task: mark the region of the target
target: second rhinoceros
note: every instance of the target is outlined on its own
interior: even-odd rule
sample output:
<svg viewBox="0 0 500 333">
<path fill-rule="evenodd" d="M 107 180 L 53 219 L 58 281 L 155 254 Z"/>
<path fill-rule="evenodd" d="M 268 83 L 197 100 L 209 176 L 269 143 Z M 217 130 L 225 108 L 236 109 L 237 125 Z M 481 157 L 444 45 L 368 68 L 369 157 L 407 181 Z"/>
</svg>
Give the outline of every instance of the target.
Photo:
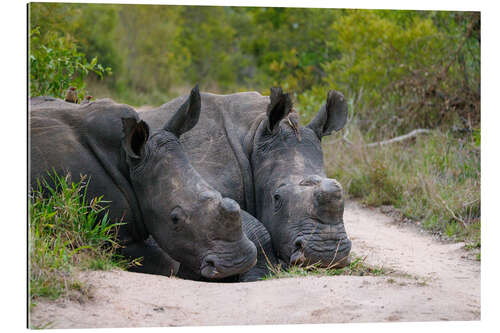
<svg viewBox="0 0 500 333">
<path fill-rule="evenodd" d="M 343 95 L 333 90 L 328 93 L 326 102 L 307 126 L 300 126 L 297 115 L 293 110 L 290 96 L 278 88 L 272 88 L 269 98 L 253 91 L 228 95 L 201 93 L 202 112 L 198 126 L 180 140 L 194 166 L 207 181 L 223 195 L 236 200 L 240 206 L 261 221 L 270 233 L 273 247 L 278 257 L 288 264 L 297 265 L 316 264 L 323 267 L 341 267 L 347 264 L 351 243 L 345 231 L 343 220 L 344 199 L 342 187 L 336 180 L 327 178 L 325 174 L 321 141 L 323 137 L 343 128 L 347 118 L 347 105 Z M 153 110 L 140 113 L 140 117 L 154 128 L 160 127 L 181 104 L 185 97 L 179 97 Z"/>
</svg>

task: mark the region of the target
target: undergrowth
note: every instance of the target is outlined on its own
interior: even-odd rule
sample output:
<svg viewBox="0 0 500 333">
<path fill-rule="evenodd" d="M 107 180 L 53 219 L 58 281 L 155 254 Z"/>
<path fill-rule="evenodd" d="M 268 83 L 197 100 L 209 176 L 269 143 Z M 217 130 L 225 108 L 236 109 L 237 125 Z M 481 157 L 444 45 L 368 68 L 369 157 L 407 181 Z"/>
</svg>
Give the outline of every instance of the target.
<svg viewBox="0 0 500 333">
<path fill-rule="evenodd" d="M 343 185 L 347 197 L 356 198 L 370 206 L 391 205 L 397 208 L 404 216 L 421 223 L 424 228 L 447 238 L 465 242 L 480 249 L 480 146 L 477 132 L 472 135 L 465 135 L 451 131 L 443 132 L 436 130 L 402 142 L 376 147 L 367 147 L 360 132 L 351 128 L 351 145 L 346 142 L 340 133 L 324 144 L 326 172 L 328 176 L 339 180 Z"/>
<path fill-rule="evenodd" d="M 105 211 L 107 207 L 101 197 L 91 199 L 86 197 L 88 183 L 84 177 L 77 183 L 71 183 L 68 176 L 62 177 L 54 173 L 48 176 L 49 181 L 45 180 L 38 181 L 35 188 L 30 192 L 29 212 L 29 295 L 32 306 L 36 304 L 36 299 L 40 297 L 55 299 L 75 291 L 79 294 L 87 294 L 87 286 L 76 278 L 76 273 L 81 270 L 104 270 L 114 268 L 121 268 L 125 267 L 125 262 L 114 254 L 115 249 L 119 246 L 116 239 L 118 223 L 112 223 Z"/>
</svg>

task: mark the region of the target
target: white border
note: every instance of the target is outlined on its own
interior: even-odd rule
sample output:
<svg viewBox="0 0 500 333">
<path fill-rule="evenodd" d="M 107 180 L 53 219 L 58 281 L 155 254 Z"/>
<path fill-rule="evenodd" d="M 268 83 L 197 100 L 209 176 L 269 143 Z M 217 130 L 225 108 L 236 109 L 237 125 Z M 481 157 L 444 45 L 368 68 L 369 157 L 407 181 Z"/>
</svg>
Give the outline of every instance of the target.
<svg viewBox="0 0 500 333">
<path fill-rule="evenodd" d="M 499 155 L 498 150 L 499 141 L 498 132 L 498 82 L 500 75 L 498 68 L 498 45 L 500 41 L 498 31 L 498 6 L 492 1 L 433 1 L 425 0 L 407 2 L 382 0 L 372 1 L 354 0 L 350 1 L 284 0 L 218 1 L 214 0 L 194 1 L 91 1 L 98 3 L 212 5 L 314 7 L 442 10 L 482 10 L 482 159 L 482 226 L 483 230 L 482 267 L 482 320 L 478 322 L 366 324 L 350 324 L 275 326 L 203 327 L 203 331 L 215 332 L 254 331 L 299 331 L 330 332 L 334 330 L 354 332 L 376 331 L 391 332 L 412 332 L 433 331 L 466 332 L 489 331 L 498 326 L 499 309 L 498 274 L 499 252 L 497 239 L 500 235 L 497 206 L 494 200 L 500 188 L 498 180 Z M 26 326 L 26 141 L 26 37 L 26 2 L 2 3 L 0 13 L 2 28 L 2 66 L 4 75 L 1 80 L 3 101 L 1 136 L 1 167 L 0 178 L 2 182 L 1 200 L 3 213 L 0 264 L 2 268 L 2 296 L 1 301 L 2 325 L 10 331 L 24 330 Z M 201 328 L 177 328 L 168 330 L 181 331 L 197 330 Z M 118 332 L 115 330 L 99 329 L 99 332 Z M 163 332 L 166 328 L 148 329 Z M 78 330 L 78 332 L 86 332 L 91 330 Z M 83 1 L 64 1 L 69 2 L 87 2 Z"/>
</svg>

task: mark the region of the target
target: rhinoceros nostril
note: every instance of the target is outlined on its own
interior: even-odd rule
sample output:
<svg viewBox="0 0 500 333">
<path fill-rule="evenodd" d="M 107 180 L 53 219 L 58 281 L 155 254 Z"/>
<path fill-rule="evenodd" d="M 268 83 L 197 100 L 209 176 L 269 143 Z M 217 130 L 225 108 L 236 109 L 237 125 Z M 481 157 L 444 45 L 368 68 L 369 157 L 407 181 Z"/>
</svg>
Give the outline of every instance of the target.
<svg viewBox="0 0 500 333">
<path fill-rule="evenodd" d="M 209 266 L 215 267 L 215 262 L 211 259 L 207 259 L 205 262 L 206 265 Z"/>
<path fill-rule="evenodd" d="M 295 242 L 295 248 L 296 250 L 300 250 L 304 249 L 305 244 L 303 239 L 302 238 L 298 238 Z"/>
</svg>

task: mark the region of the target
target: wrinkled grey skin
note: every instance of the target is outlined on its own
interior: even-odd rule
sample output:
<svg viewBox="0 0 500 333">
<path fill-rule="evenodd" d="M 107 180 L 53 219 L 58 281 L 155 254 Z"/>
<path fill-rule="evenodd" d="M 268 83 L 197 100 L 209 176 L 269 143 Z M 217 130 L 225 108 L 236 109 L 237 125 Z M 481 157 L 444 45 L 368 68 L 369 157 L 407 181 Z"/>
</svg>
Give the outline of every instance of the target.
<svg viewBox="0 0 500 333">
<path fill-rule="evenodd" d="M 81 173 L 90 177 L 87 199 L 103 195 L 103 199 L 110 201 L 109 216 L 115 222 L 123 219 L 126 224 L 119 227 L 118 237 L 125 246 L 123 253 L 131 258 L 144 257 L 143 265 L 134 270 L 148 273 L 170 275 L 177 270 L 168 256 L 183 264 L 184 273 L 195 279 L 203 278 L 218 279 L 248 271 L 256 263 L 256 248 L 243 233 L 239 205 L 232 199 L 224 198 L 208 184 L 191 165 L 179 141 L 179 137 L 194 127 L 198 120 L 200 111 L 200 98 L 196 87 L 191 94 L 164 124 L 150 135 L 149 125 L 139 119 L 136 112 L 129 106 L 117 104 L 110 100 L 100 100 L 83 105 L 77 105 L 54 99 L 41 97 L 31 99 L 30 125 L 31 143 L 31 185 L 36 184 L 36 178 L 45 177 L 52 168 L 60 175 L 70 172 L 73 181 L 78 181 Z M 155 243 L 147 239 L 150 234 Z"/>
<path fill-rule="evenodd" d="M 342 188 L 336 180 L 327 178 L 324 171 L 321 138 L 343 128 L 347 118 L 347 107 L 343 94 L 330 90 L 326 102 L 307 126 L 291 126 L 298 117 L 292 110 L 291 98 L 278 88 L 272 88 L 270 98 L 254 92 L 220 95 L 202 93 L 202 110 L 199 125 L 180 140 L 195 168 L 203 178 L 223 195 L 234 199 L 247 211 L 263 223 L 271 235 L 272 245 L 278 257 L 288 264 L 304 265 L 317 264 L 323 267 L 334 266 L 341 267 L 347 264 L 351 243 L 346 234 L 343 222 L 344 197 Z M 182 103 L 182 97 L 173 100 L 154 110 L 143 112 L 139 115 L 155 129 Z"/>
<path fill-rule="evenodd" d="M 239 275 L 238 277 L 238 281 L 243 282 L 251 282 L 256 281 L 265 276 L 270 275 L 269 267 L 275 267 L 278 263 L 278 259 L 276 258 L 272 244 L 271 237 L 268 231 L 263 224 L 254 217 L 245 211 L 241 209 L 242 226 L 244 234 L 253 242 L 257 249 L 257 262 L 255 266 L 247 272 Z"/>
</svg>

